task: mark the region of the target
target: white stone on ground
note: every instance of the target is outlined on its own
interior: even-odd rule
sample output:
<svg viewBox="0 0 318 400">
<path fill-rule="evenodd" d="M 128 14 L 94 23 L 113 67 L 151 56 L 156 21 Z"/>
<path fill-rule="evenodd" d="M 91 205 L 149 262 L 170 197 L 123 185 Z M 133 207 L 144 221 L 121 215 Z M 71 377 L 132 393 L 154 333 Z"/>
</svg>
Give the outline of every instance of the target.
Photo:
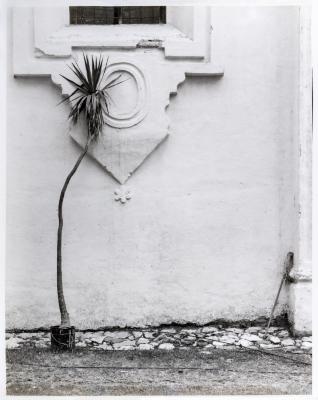
<svg viewBox="0 0 318 400">
<path fill-rule="evenodd" d="M 152 350 L 154 349 L 154 345 L 147 343 L 143 344 L 140 344 L 138 347 L 138 349 L 143 350 Z"/>
<path fill-rule="evenodd" d="M 269 340 L 274 344 L 279 344 L 281 341 L 278 337 L 274 336 L 270 335 L 272 336 L 269 336 Z"/>
<path fill-rule="evenodd" d="M 258 336 L 253 334 L 247 334 L 245 333 L 241 336 L 241 340 L 242 339 L 252 342 L 258 342 L 263 340 Z"/>
<path fill-rule="evenodd" d="M 228 336 L 223 336 L 222 338 L 221 336 L 221 341 L 227 343 L 227 344 L 231 344 L 235 343 L 236 339 L 236 338 Z"/>
<path fill-rule="evenodd" d="M 226 344 L 218 341 L 213 341 L 213 345 L 217 348 L 222 348 L 226 346 Z"/>
<path fill-rule="evenodd" d="M 147 338 L 151 339 L 156 335 L 154 334 L 156 333 L 147 331 L 145 332 L 144 333 L 144 337 Z"/>
<path fill-rule="evenodd" d="M 167 350 L 180 349 L 191 349 L 198 347 L 209 351 L 215 348 L 233 349 L 237 346 L 250 348 L 273 349 L 281 348 L 282 350 L 310 354 L 312 345 L 312 337 L 310 336 L 295 338 L 291 338 L 287 329 L 273 327 L 269 329 L 270 335 L 265 338 L 266 328 L 254 326 L 245 329 L 232 327 L 225 328 L 213 326 L 203 326 L 205 327 L 187 328 L 149 328 L 146 330 L 124 330 L 110 331 L 106 330 L 82 332 L 76 332 L 76 346 L 80 348 L 91 348 L 98 350 L 152 350 L 156 348 Z M 35 332 L 6 333 L 6 347 L 9 349 L 15 349 L 24 346 L 28 346 L 40 348 L 46 348 L 50 346 L 50 332 L 42 332 Z"/>
<path fill-rule="evenodd" d="M 119 350 L 135 350 L 136 349 L 135 346 L 122 346 L 117 349 Z"/>
<path fill-rule="evenodd" d="M 193 328 L 189 328 L 185 329 L 181 329 L 181 331 L 179 332 L 191 334 L 195 334 L 197 331 L 197 329 Z M 201 328 L 204 329 L 206 328 Z"/>
<path fill-rule="evenodd" d="M 273 349 L 278 348 L 281 346 L 278 344 L 271 344 L 261 343 L 260 346 L 261 348 L 266 349 Z"/>
<path fill-rule="evenodd" d="M 167 333 L 176 333 L 176 329 L 172 328 L 165 328 L 160 330 L 162 331 L 160 332 Z"/>
<path fill-rule="evenodd" d="M 228 332 L 232 332 L 236 334 L 240 334 L 244 332 L 244 329 L 240 328 L 227 328 L 226 331 Z"/>
<path fill-rule="evenodd" d="M 285 339 L 281 341 L 282 346 L 293 346 L 295 345 L 295 341 L 293 339 L 289 338 Z"/>
<path fill-rule="evenodd" d="M 287 330 L 283 330 L 281 331 L 276 335 L 280 338 L 285 338 L 289 337 L 289 332 Z"/>
<path fill-rule="evenodd" d="M 311 349 L 312 347 L 312 343 L 310 342 L 303 342 L 301 346 L 301 348 L 306 349 Z"/>
<path fill-rule="evenodd" d="M 102 344 L 104 340 L 104 336 L 94 336 L 96 337 L 92 338 L 92 341 L 93 343 Z"/>
<path fill-rule="evenodd" d="M 257 333 L 262 329 L 259 327 L 250 327 L 246 329 L 245 332 L 248 333 L 252 334 Z"/>
<path fill-rule="evenodd" d="M 130 332 L 126 331 L 113 331 L 115 332 L 107 331 L 109 332 L 105 332 L 105 338 L 108 339 L 108 338 L 113 339 L 123 339 L 128 338 L 128 337 L 130 334 Z"/>
<path fill-rule="evenodd" d="M 7 340 L 6 341 L 6 346 L 9 350 L 10 349 L 18 348 L 19 346 L 20 339 L 13 337 L 12 337 Z"/>
<path fill-rule="evenodd" d="M 25 333 L 21 332 L 23 333 L 19 333 L 18 332 L 17 337 L 19 337 L 23 339 L 27 339 L 38 336 L 38 334 L 37 333 L 23 332 Z"/>
<path fill-rule="evenodd" d="M 115 349 L 121 349 L 123 347 L 135 347 L 135 343 L 134 341 L 126 340 L 122 340 L 124 341 L 113 343 L 114 350 Z"/>
<path fill-rule="evenodd" d="M 171 343 L 164 343 L 160 344 L 158 348 L 161 350 L 170 350 L 174 349 L 174 345 Z"/>
<path fill-rule="evenodd" d="M 253 345 L 253 343 L 248 340 L 244 339 L 241 339 L 237 344 L 243 347 L 249 347 Z"/>
<path fill-rule="evenodd" d="M 203 327 L 201 331 L 203 332 L 201 333 L 213 333 L 218 331 L 218 329 L 214 327 Z"/>
<path fill-rule="evenodd" d="M 277 327 L 271 327 L 267 329 L 269 330 L 268 331 L 269 333 L 273 333 L 281 329 Z"/>
<path fill-rule="evenodd" d="M 149 343 L 149 339 L 141 337 L 141 338 L 138 339 L 137 343 L 140 344 L 148 344 Z"/>
</svg>

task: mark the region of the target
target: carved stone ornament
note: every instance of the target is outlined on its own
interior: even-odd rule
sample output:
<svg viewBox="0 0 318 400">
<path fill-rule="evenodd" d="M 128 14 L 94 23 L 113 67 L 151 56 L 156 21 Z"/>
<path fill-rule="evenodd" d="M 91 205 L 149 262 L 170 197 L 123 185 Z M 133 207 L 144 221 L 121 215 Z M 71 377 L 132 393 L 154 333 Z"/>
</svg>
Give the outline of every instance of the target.
<svg viewBox="0 0 318 400">
<path fill-rule="evenodd" d="M 120 188 L 115 190 L 114 192 L 115 198 L 114 196 L 114 200 L 122 204 L 124 204 L 132 198 L 131 190 L 122 186 Z"/>
<path fill-rule="evenodd" d="M 183 13 L 178 12 L 182 7 L 167 7 L 167 25 L 140 25 L 137 30 L 130 25 L 111 26 L 69 25 L 67 7 L 16 7 L 13 12 L 14 23 L 13 66 L 15 76 L 50 76 L 53 82 L 61 88 L 63 96 L 71 93 L 73 87 L 59 75 L 71 76 L 68 66 L 75 59 L 81 66 L 82 60 L 82 52 L 109 57 L 109 67 L 104 80 L 110 80 L 120 73 L 124 82 L 110 89 L 112 101 L 102 134 L 98 141 L 91 146 L 89 153 L 109 174 L 121 184 L 125 183 L 133 173 L 160 144 L 169 134 L 169 122 L 166 112 L 172 93 L 177 93 L 177 87 L 188 75 L 203 76 L 223 76 L 223 70 L 211 61 L 211 20 L 209 7 L 187 7 Z M 81 123 L 74 127 L 70 127 L 69 132 L 74 141 L 82 148 L 85 144 L 85 126 Z M 188 25 L 184 31 L 179 30 L 176 26 L 187 26 L 179 22 L 181 18 L 186 18 Z"/>
</svg>

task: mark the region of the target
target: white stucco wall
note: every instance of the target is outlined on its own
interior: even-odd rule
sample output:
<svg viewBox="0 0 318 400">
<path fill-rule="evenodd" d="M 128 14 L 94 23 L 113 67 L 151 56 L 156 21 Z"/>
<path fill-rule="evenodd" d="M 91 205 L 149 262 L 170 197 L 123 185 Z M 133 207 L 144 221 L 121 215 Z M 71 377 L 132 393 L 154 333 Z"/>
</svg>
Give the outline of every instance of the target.
<svg viewBox="0 0 318 400">
<path fill-rule="evenodd" d="M 204 323 L 220 318 L 231 320 L 252 319 L 269 314 L 279 285 L 284 259 L 288 251 L 293 251 L 296 217 L 294 194 L 297 125 L 298 29 L 298 9 L 294 7 L 212 7 L 213 35 L 213 57 L 226 68 L 223 78 L 187 78 L 173 98 L 167 111 L 171 120 L 171 135 L 136 172 L 127 183 L 134 195 L 128 204 L 122 205 L 114 201 L 113 191 L 120 186 L 91 159 L 86 159 L 72 181 L 65 200 L 64 261 L 64 279 L 66 299 L 73 322 L 79 328 L 110 326 L 140 326 L 174 322 Z M 9 33 L 7 169 L 8 175 L 6 302 L 8 328 L 30 328 L 60 323 L 55 284 L 56 264 L 57 200 L 65 177 L 79 155 L 79 149 L 66 133 L 68 105 L 56 106 L 61 98 L 60 90 L 47 78 L 13 78 L 11 59 L 12 37 Z M 287 308 L 287 295 L 284 289 L 277 310 L 278 314 Z"/>
</svg>

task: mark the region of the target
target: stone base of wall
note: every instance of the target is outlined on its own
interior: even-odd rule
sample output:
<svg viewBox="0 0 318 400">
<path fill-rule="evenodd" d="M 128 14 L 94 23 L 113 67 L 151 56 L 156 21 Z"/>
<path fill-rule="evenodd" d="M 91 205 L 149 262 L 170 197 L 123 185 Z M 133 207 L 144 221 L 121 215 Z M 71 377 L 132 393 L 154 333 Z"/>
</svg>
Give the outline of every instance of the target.
<svg viewBox="0 0 318 400">
<path fill-rule="evenodd" d="M 311 336 L 293 338 L 288 330 L 284 327 L 270 327 L 268 333 L 267 337 L 265 327 L 259 326 L 254 326 L 246 328 L 230 327 L 219 326 L 214 326 L 194 327 L 190 328 L 180 327 L 137 329 L 105 330 L 91 331 L 76 331 L 76 347 L 97 350 L 153 350 L 157 349 L 161 350 L 186 349 L 196 347 L 203 351 L 209 351 L 216 348 L 232 349 L 241 348 L 245 348 L 269 350 L 278 349 L 295 353 L 311 353 L 312 345 L 312 340 Z M 12 349 L 24 347 L 50 348 L 50 332 L 46 331 L 38 331 L 36 332 L 6 332 L 6 345 L 7 349 Z"/>
</svg>

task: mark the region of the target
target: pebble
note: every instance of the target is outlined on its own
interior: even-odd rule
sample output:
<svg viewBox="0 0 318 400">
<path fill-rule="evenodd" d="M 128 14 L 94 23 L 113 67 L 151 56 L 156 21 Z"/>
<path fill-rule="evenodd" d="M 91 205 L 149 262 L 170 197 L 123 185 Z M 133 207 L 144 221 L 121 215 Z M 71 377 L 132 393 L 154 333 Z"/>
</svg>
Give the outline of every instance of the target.
<svg viewBox="0 0 318 400">
<path fill-rule="evenodd" d="M 312 342 L 312 336 L 307 336 L 309 337 L 304 337 L 302 338 L 302 342 Z"/>
<path fill-rule="evenodd" d="M 227 332 L 233 332 L 235 334 L 240 334 L 244 332 L 244 329 L 238 328 L 228 328 L 224 330 Z"/>
<path fill-rule="evenodd" d="M 281 329 L 277 327 L 269 327 L 267 331 L 270 333 L 276 332 L 277 331 Z"/>
<path fill-rule="evenodd" d="M 222 337 L 228 337 L 237 339 L 240 335 L 236 334 L 233 332 L 226 332 L 226 334 Z"/>
<path fill-rule="evenodd" d="M 297 347 L 292 345 L 288 346 L 287 346 L 283 348 L 284 350 L 289 351 L 297 349 Z"/>
<path fill-rule="evenodd" d="M 252 334 L 251 334 L 246 333 L 242 335 L 241 338 L 242 339 L 252 342 L 257 342 L 262 340 L 259 336 Z"/>
<path fill-rule="evenodd" d="M 224 336 L 223 338 L 222 336 L 222 342 L 224 342 L 228 344 L 232 344 L 235 343 L 236 339 L 233 337 L 228 336 Z"/>
<path fill-rule="evenodd" d="M 281 346 L 277 344 L 267 344 L 261 343 L 260 346 L 261 348 L 266 349 L 273 349 L 278 348 Z"/>
<path fill-rule="evenodd" d="M 18 338 L 12 337 L 6 340 L 6 346 L 8 349 L 12 349 L 17 348 L 21 345 L 19 345 L 20 340 Z"/>
<path fill-rule="evenodd" d="M 217 348 L 221 348 L 225 346 L 225 343 L 224 343 L 217 341 L 213 341 L 213 345 Z"/>
<path fill-rule="evenodd" d="M 134 350 L 136 349 L 135 346 L 131 345 L 133 346 L 121 346 L 118 348 L 116 349 L 119 350 Z"/>
<path fill-rule="evenodd" d="M 93 343 L 102 344 L 105 338 L 104 336 L 95 336 L 92 340 Z"/>
<path fill-rule="evenodd" d="M 139 345 L 138 348 L 138 349 L 143 350 L 153 350 L 154 348 L 155 347 L 151 344 L 147 343 L 143 344 L 143 343 Z"/>
<path fill-rule="evenodd" d="M 158 348 L 161 350 L 170 350 L 174 349 L 174 345 L 171 343 L 164 343 L 160 344 Z"/>
<path fill-rule="evenodd" d="M 161 332 L 166 333 L 175 333 L 177 332 L 176 329 L 172 328 L 165 328 L 161 330 Z"/>
<path fill-rule="evenodd" d="M 197 329 L 191 328 L 187 329 L 183 329 L 179 332 L 190 333 L 188 334 L 195 333 L 197 332 Z"/>
<path fill-rule="evenodd" d="M 23 338 L 21 339 L 26 339 L 34 337 L 38 336 L 37 335 L 37 333 L 32 333 L 27 332 L 23 333 L 19 333 L 18 332 L 17 337 Z M 40 332 L 39 333 L 40 335 Z"/>
<path fill-rule="evenodd" d="M 282 346 L 293 346 L 295 345 L 295 341 L 293 339 L 289 338 L 285 339 L 281 341 Z"/>
<path fill-rule="evenodd" d="M 248 347 L 252 346 L 252 342 L 249 341 L 245 339 L 241 339 L 238 343 L 238 345 L 239 345 L 243 347 Z"/>
<path fill-rule="evenodd" d="M 154 334 L 156 333 L 147 331 L 145 332 L 144 333 L 144 337 L 150 339 L 151 339 L 156 335 Z"/>
<path fill-rule="evenodd" d="M 154 339 L 155 343 L 156 342 L 164 341 L 169 339 L 169 335 L 168 337 L 164 332 L 163 334 L 161 334 Z"/>
<path fill-rule="evenodd" d="M 312 343 L 310 342 L 304 341 L 301 346 L 301 348 L 306 349 L 311 349 L 312 347 Z"/>
<path fill-rule="evenodd" d="M 214 327 L 203 327 L 201 331 L 203 332 L 201 333 L 213 333 L 218 331 L 218 329 Z"/>
<path fill-rule="evenodd" d="M 115 331 L 113 332 L 105 332 L 105 336 L 108 337 L 110 337 L 118 339 L 123 339 L 127 338 L 130 334 L 130 332 L 126 331 Z"/>
<path fill-rule="evenodd" d="M 148 344 L 149 343 L 149 339 L 141 337 L 141 338 L 138 339 L 137 343 L 140 344 Z"/>
<path fill-rule="evenodd" d="M 287 330 L 283 330 L 281 331 L 276 335 L 280 338 L 285 338 L 289 337 L 289 332 Z"/>
<path fill-rule="evenodd" d="M 279 344 L 281 342 L 280 338 L 279 338 L 275 336 L 269 336 L 269 340 L 274 344 Z"/>
<path fill-rule="evenodd" d="M 245 332 L 252 334 L 257 333 L 262 329 L 259 327 L 250 327 L 246 329 Z"/>
</svg>

